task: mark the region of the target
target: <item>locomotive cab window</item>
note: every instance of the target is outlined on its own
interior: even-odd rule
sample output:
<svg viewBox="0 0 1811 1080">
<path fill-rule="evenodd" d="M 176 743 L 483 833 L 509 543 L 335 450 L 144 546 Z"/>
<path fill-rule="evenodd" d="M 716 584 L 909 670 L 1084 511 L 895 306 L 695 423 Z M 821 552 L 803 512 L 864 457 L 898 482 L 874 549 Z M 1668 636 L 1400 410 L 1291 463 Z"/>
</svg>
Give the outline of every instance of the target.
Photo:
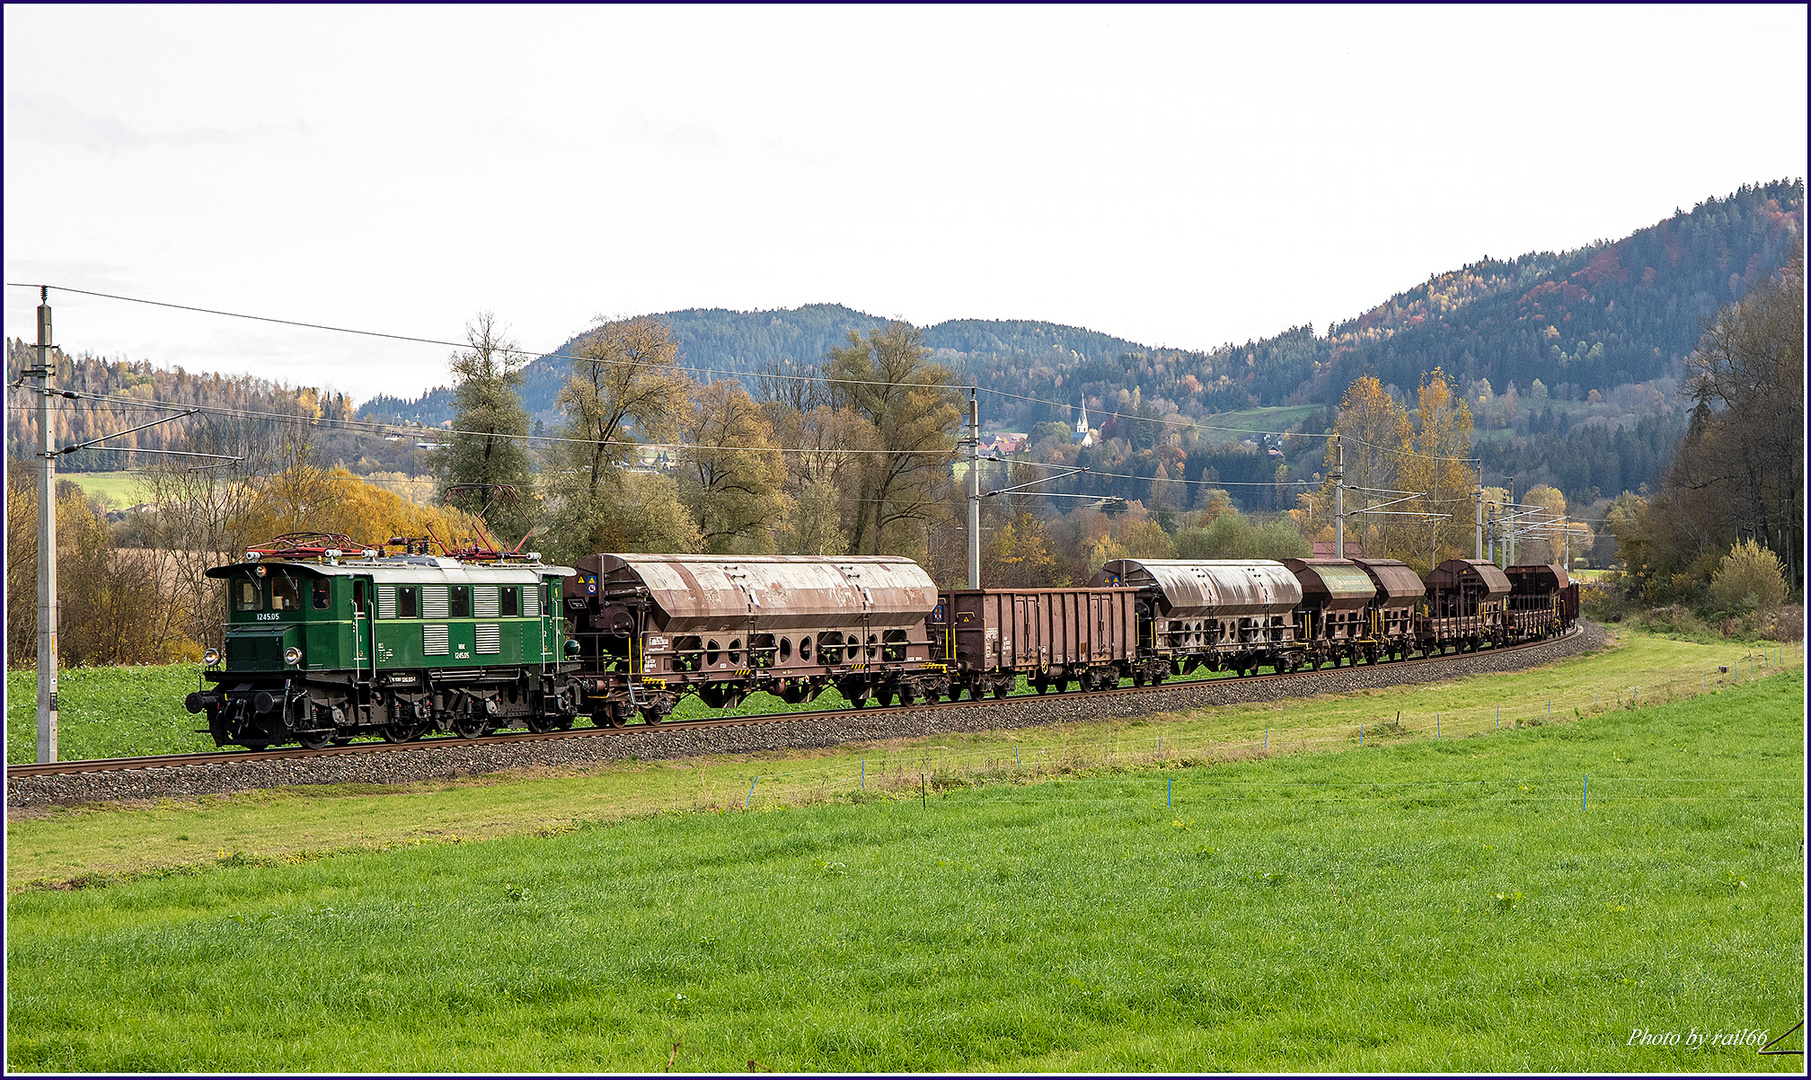
<svg viewBox="0 0 1811 1080">
<path fill-rule="evenodd" d="M 259 581 L 248 577 L 236 581 L 233 586 L 235 609 L 242 612 L 258 611 L 262 606 L 262 592 Z"/>
<path fill-rule="evenodd" d="M 311 583 L 311 597 L 314 610 L 326 610 L 330 607 L 331 595 L 331 582 L 325 578 L 316 578 Z"/>
<path fill-rule="evenodd" d="M 450 618 L 471 618 L 471 592 L 469 586 L 452 586 L 449 590 L 449 610 L 448 614 Z"/>
<path fill-rule="evenodd" d="M 501 587 L 500 594 L 500 617 L 509 618 L 519 616 L 519 594 L 518 587 L 512 586 Z"/>
<path fill-rule="evenodd" d="M 273 574 L 270 580 L 271 589 L 270 606 L 273 611 L 292 611 L 301 609 L 301 593 L 300 584 L 293 575 L 285 573 Z"/>
<path fill-rule="evenodd" d="M 398 618 L 415 618 L 419 616 L 418 586 L 401 586 L 397 590 Z"/>
</svg>

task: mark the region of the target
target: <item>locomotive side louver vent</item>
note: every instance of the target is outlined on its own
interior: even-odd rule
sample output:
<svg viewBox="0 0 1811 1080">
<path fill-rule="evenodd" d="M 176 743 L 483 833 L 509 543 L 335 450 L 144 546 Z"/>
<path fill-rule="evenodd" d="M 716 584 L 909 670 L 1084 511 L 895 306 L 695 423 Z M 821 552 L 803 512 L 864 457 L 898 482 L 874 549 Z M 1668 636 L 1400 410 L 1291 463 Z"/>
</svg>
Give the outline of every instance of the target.
<svg viewBox="0 0 1811 1080">
<path fill-rule="evenodd" d="M 473 589 L 473 600 L 474 616 L 480 618 L 499 618 L 500 606 L 499 598 L 500 588 L 496 586 L 478 586 Z"/>
<path fill-rule="evenodd" d="M 449 628 L 447 624 L 423 625 L 423 655 L 449 655 Z M 445 600 L 443 596 L 442 609 L 444 613 Z"/>
<path fill-rule="evenodd" d="M 540 617 L 539 603 L 540 589 L 538 582 L 535 586 L 523 586 L 521 596 L 521 615 L 525 617 Z"/>
<path fill-rule="evenodd" d="M 445 619 L 449 614 L 449 591 L 447 586 L 430 586 L 422 586 L 422 617 Z"/>
<path fill-rule="evenodd" d="M 491 623 L 487 624 L 480 623 L 475 625 L 476 652 L 480 654 L 500 654 L 500 624 Z"/>
<path fill-rule="evenodd" d="M 380 619 L 395 619 L 397 615 L 397 591 L 395 585 L 379 585 L 378 590 L 378 615 Z"/>
</svg>

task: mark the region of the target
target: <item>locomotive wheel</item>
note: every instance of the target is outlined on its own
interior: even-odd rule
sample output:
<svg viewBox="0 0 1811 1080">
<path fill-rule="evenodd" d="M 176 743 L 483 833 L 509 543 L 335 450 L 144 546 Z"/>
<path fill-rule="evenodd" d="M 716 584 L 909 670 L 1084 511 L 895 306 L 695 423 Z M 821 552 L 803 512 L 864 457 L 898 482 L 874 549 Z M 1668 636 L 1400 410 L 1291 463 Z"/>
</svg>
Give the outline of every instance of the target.
<svg viewBox="0 0 1811 1080">
<path fill-rule="evenodd" d="M 458 737 L 466 739 L 474 739 L 482 737 L 487 734 L 488 724 L 484 717 L 461 716 L 454 719 L 452 723 L 454 732 Z"/>
<path fill-rule="evenodd" d="M 391 743 L 404 743 L 413 741 L 419 738 L 425 728 L 417 721 L 398 721 L 383 726 L 380 730 L 380 734 L 385 741 Z"/>
<path fill-rule="evenodd" d="M 325 749 L 332 741 L 334 737 L 331 729 L 325 731 L 311 732 L 297 732 L 296 737 L 298 742 L 304 749 L 313 750 Z"/>
</svg>

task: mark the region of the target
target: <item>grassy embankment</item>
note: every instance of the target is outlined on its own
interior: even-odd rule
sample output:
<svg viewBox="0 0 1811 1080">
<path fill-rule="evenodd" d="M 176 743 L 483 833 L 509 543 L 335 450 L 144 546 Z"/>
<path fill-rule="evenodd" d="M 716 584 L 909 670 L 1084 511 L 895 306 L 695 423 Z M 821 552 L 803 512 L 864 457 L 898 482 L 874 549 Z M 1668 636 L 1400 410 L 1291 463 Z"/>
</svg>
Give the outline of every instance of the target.
<svg viewBox="0 0 1811 1080">
<path fill-rule="evenodd" d="M 95 888 L 12 892 L 8 901 L 8 1068 L 77 1070 L 534 1071 L 769 1068 L 840 1070 L 1796 1070 L 1799 1059 L 1755 1056 L 1754 1047 L 1628 1046 L 1631 1032 L 1784 1030 L 1803 1014 L 1803 676 L 1794 672 L 1674 703 L 1547 723 L 1533 705 L 1543 691 L 1576 699 L 1602 671 L 1625 683 L 1635 654 L 1681 644 L 1639 638 L 1622 650 L 1513 677 L 1208 713 L 1226 751 L 1220 764 L 1089 767 L 1089 753 L 1135 762 L 1155 729 L 1188 757 L 1192 717 L 1038 732 L 1049 765 L 1014 765 L 1000 736 L 890 747 L 892 788 L 748 813 L 659 813 L 667 803 L 739 805 L 750 768 L 846 771 L 849 754 L 818 755 L 810 762 L 637 763 L 570 777 L 478 781 L 454 794 L 426 784 L 388 795 L 335 792 L 260 794 L 130 811 L 68 811 L 9 824 L 9 887 L 21 856 L 39 868 L 171 865 L 172 843 L 219 844 L 211 859 Z M 1513 717 L 1539 726 L 1501 731 L 1474 716 L 1455 725 L 1489 737 L 1350 736 L 1313 718 L 1351 719 L 1402 706 L 1404 732 L 1419 732 L 1419 707 L 1476 701 L 1492 685 L 1519 701 Z M 1267 722 L 1277 757 L 1237 758 Z M 920 796 L 914 768 L 942 778 Z"/>
</svg>

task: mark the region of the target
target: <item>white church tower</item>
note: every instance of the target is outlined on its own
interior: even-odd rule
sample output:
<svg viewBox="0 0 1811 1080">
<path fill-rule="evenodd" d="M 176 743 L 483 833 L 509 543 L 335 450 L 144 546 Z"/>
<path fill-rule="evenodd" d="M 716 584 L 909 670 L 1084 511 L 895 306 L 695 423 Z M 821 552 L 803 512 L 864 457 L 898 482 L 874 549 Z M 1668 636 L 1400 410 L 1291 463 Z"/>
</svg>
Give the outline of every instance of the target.
<svg viewBox="0 0 1811 1080">
<path fill-rule="evenodd" d="M 1082 447 L 1093 446 L 1093 440 L 1086 410 L 1085 394 L 1080 397 L 1080 414 L 1072 441 Z"/>
</svg>

